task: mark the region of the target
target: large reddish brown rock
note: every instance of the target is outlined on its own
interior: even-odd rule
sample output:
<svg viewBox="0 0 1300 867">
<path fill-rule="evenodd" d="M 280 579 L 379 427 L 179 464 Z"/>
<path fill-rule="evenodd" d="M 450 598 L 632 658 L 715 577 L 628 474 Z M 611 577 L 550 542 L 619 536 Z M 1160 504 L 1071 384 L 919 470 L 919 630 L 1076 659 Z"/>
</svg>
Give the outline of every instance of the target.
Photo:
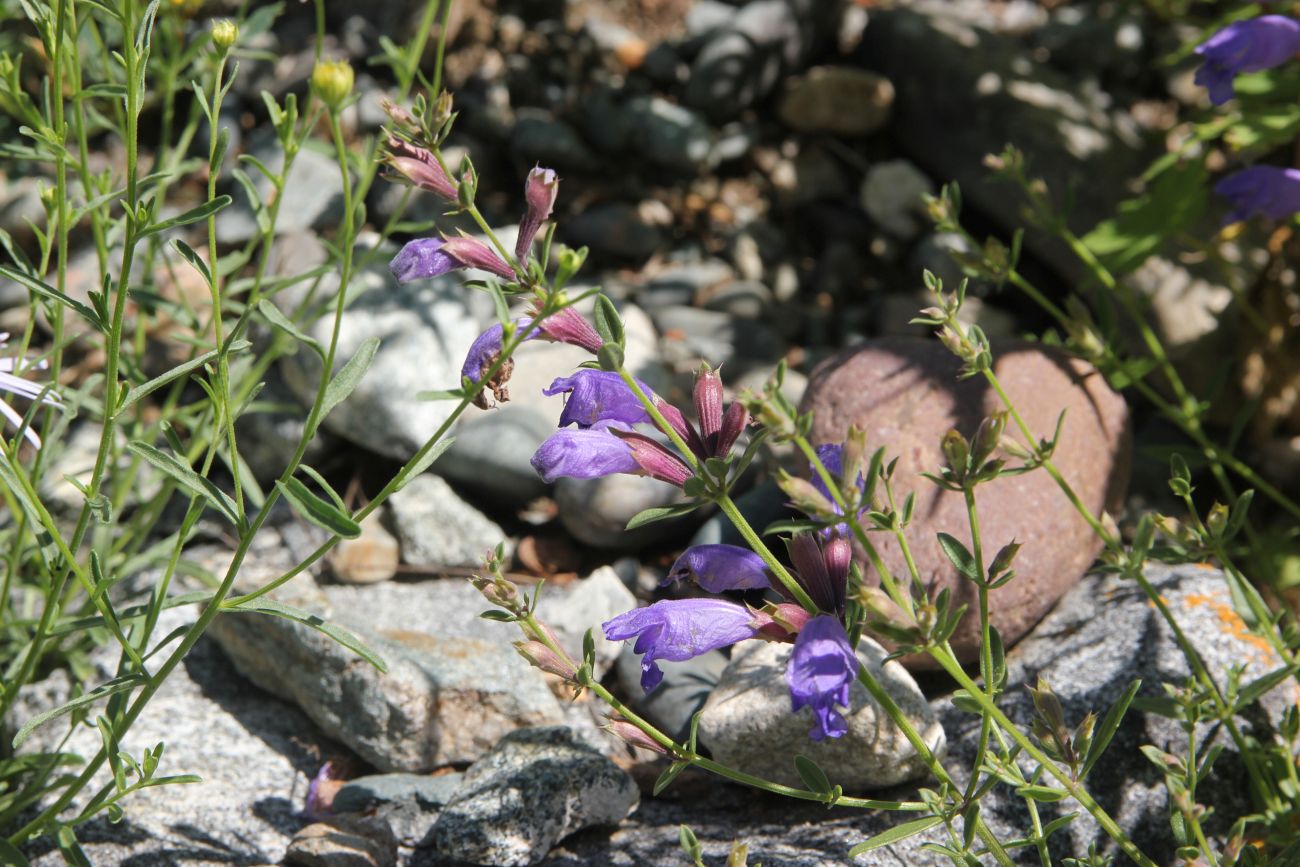
<svg viewBox="0 0 1300 867">
<path fill-rule="evenodd" d="M 979 638 L 976 588 L 958 576 L 936 541 L 937 532 L 947 532 L 970 546 L 970 532 L 962 494 L 943 491 L 919 473 L 938 472 L 943 464 L 940 440 L 953 427 L 970 439 L 983 419 L 1003 408 L 998 397 L 981 376 L 959 381 L 959 361 L 937 341 L 899 338 L 869 342 L 825 361 L 813 373 L 801 409 L 814 412 L 812 435 L 814 443 L 842 442 L 851 424 L 867 431 L 869 449 L 884 446 L 887 459 L 898 457 L 895 481 L 899 501 L 913 490 L 918 497 L 908 539 L 922 579 L 951 589 L 958 600 L 971 606 L 953 638 L 954 648 L 965 661 L 976 659 Z M 1127 406 L 1091 365 L 1054 348 L 1019 341 L 994 346 L 996 375 L 1036 438 L 1051 436 L 1061 410 L 1067 411 L 1053 462 L 1091 511 L 1116 510 L 1122 503 L 1130 466 L 1131 444 Z M 1045 470 L 1039 470 L 982 484 L 975 491 L 986 561 L 1013 539 L 1023 544 L 1015 563 L 1016 578 L 991 594 L 992 622 L 1008 645 L 1023 636 L 1084 574 L 1100 552 L 1101 543 Z M 872 534 L 887 567 L 897 576 L 906 576 L 906 564 L 892 536 Z M 914 667 L 927 668 L 928 657 L 911 661 Z"/>
</svg>

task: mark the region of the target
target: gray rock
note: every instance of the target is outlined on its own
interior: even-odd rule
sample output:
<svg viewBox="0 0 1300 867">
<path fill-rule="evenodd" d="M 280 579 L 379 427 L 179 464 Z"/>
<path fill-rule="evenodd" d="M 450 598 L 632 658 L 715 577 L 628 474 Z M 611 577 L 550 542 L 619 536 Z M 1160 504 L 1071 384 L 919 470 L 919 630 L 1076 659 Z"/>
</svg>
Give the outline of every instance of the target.
<svg viewBox="0 0 1300 867">
<path fill-rule="evenodd" d="M 395 867 L 397 860 L 397 840 L 385 822 L 371 818 L 353 817 L 337 817 L 308 825 L 295 834 L 285 855 L 285 863 L 310 867 Z"/>
<path fill-rule="evenodd" d="M 608 759 L 576 740 L 568 728 L 549 727 L 516 732 L 506 737 L 466 772 L 461 788 L 439 817 L 433 833 L 436 848 L 441 855 L 466 862 L 507 866 L 537 864 L 559 840 L 583 828 L 617 823 L 638 806 L 639 794 L 635 782 Z"/>
<path fill-rule="evenodd" d="M 844 737 L 813 741 L 808 736 L 814 722 L 810 708 L 792 714 L 785 672 L 793 645 L 751 641 L 736 647 L 731 661 L 706 702 L 700 722 L 700 740 L 720 763 L 784 784 L 798 786 L 801 781 L 793 763 L 794 754 L 803 754 L 823 767 L 832 783 L 844 786 L 846 791 L 875 790 L 925 777 L 930 771 L 903 734 L 856 680 L 850 691 L 850 710 L 844 713 L 849 728 Z M 941 754 L 945 747 L 945 733 L 915 682 L 897 661 L 885 663 L 886 651 L 870 639 L 863 639 L 858 646 L 859 662 L 893 698 L 933 752 Z"/>
<path fill-rule="evenodd" d="M 310 229 L 333 227 L 341 219 L 343 210 L 343 181 L 337 162 L 331 157 L 305 146 L 295 157 L 287 178 L 275 230 L 278 235 Z M 242 187 L 233 194 L 234 202 L 217 214 L 216 225 L 219 238 L 226 244 L 243 243 L 259 233 L 253 210 Z M 274 134 L 258 136 L 250 145 L 250 153 L 258 158 L 273 172 L 278 172 L 283 164 L 283 155 Z M 269 204 L 273 193 L 272 184 L 259 172 L 251 169 L 251 174 L 262 205 Z"/>
<path fill-rule="evenodd" d="M 478 492 L 505 505 L 521 507 L 546 493 L 547 488 L 529 462 L 539 444 L 555 430 L 555 422 L 530 407 L 507 404 L 479 415 L 467 415 L 456 428 L 455 441 L 433 465 L 433 471 L 456 483 L 473 487 Z"/>
<path fill-rule="evenodd" d="M 626 110 L 629 116 L 629 141 L 641 156 L 653 163 L 679 172 L 705 170 L 717 164 L 714 154 L 714 133 L 701 116 L 688 108 L 677 105 L 659 97 L 637 97 L 629 101 Z"/>
<path fill-rule="evenodd" d="M 714 650 L 683 662 L 659 661 L 659 666 L 663 672 L 663 680 L 654 690 L 645 694 L 641 686 L 641 655 L 634 652 L 632 643 L 624 643 L 623 651 L 618 658 L 616 668 L 619 684 L 625 695 L 630 696 L 632 709 L 679 742 L 688 737 L 690 720 L 704 705 L 728 664 L 728 657 L 721 650 Z"/>
<path fill-rule="evenodd" d="M 517 159 L 528 164 L 539 163 L 560 171 L 589 171 L 595 160 L 595 155 L 575 130 L 567 124 L 547 117 L 530 114 L 524 115 L 522 111 L 511 136 L 510 149 Z"/>
<path fill-rule="evenodd" d="M 715 366 L 726 364 L 729 370 L 740 371 L 764 362 L 775 362 L 785 353 L 784 341 L 766 325 L 738 318 L 723 312 L 683 306 L 674 306 L 652 311 L 652 319 L 663 337 L 665 359 L 674 364 L 693 367 L 701 359 Z"/>
<path fill-rule="evenodd" d="M 783 74 L 801 66 L 812 45 L 815 26 L 815 4 L 801 0 L 753 0 L 713 33 L 694 60 L 685 95 L 686 103 L 708 115 L 714 121 L 729 119 L 758 102 L 772 91 Z M 721 24 L 722 15 L 712 16 Z M 708 12 L 699 14 L 699 22 Z"/>
<path fill-rule="evenodd" d="M 624 203 L 609 203 L 594 206 L 566 220 L 560 230 L 563 237 L 574 246 L 587 246 L 596 254 L 639 261 L 647 258 L 663 245 L 664 239 L 659 228 L 644 221 L 634 206 Z"/>
<path fill-rule="evenodd" d="M 770 310 L 774 301 L 772 291 L 762 283 L 755 281 L 734 281 L 705 291 L 697 300 L 697 304 L 705 309 L 723 312 L 740 319 L 759 319 Z"/>
<path fill-rule="evenodd" d="M 770 168 L 769 176 L 779 202 L 787 208 L 794 208 L 824 199 L 840 199 L 852 185 L 838 159 L 825 148 L 814 145 L 801 147 L 795 157 L 778 159 Z"/>
<path fill-rule="evenodd" d="M 962 267 L 954 258 L 976 253 L 974 246 L 958 233 L 927 233 L 915 243 L 907 259 L 908 276 L 918 277 L 927 269 L 942 280 L 945 289 L 955 289 L 965 277 Z M 932 304 L 932 300 L 923 306 Z"/>
<path fill-rule="evenodd" d="M 869 169 L 861 187 L 860 198 L 862 207 L 877 224 L 898 238 L 910 240 L 920 233 L 925 224 L 925 210 L 923 195 L 935 193 L 935 186 L 926 174 L 906 160 L 899 159 L 876 164 Z"/>
<path fill-rule="evenodd" d="M 649 307 L 656 307 L 691 304 L 697 295 L 713 287 L 734 280 L 735 274 L 731 267 L 721 260 L 710 259 L 701 262 L 684 264 L 669 268 L 650 277 L 639 291 L 637 300 Z"/>
<path fill-rule="evenodd" d="M 41 178 L 30 176 L 14 177 L 2 176 L 0 181 L 0 231 L 8 233 L 20 246 L 33 238 L 31 223 L 41 227 L 45 221 L 45 209 L 40 194 L 41 185 L 53 190 L 54 184 L 51 178 Z M 0 309 L 5 309 L 27 301 L 28 293 L 17 282 L 5 281 L 4 290 L 0 295 Z"/>
<path fill-rule="evenodd" d="M 668 483 L 646 477 L 617 474 L 594 479 L 562 478 L 555 484 L 555 498 L 564 527 L 578 540 L 593 547 L 621 551 L 634 551 L 681 533 L 690 521 L 691 515 L 647 524 L 630 531 L 625 528 L 629 520 L 645 509 L 668 506 L 683 502 L 685 498 L 680 489 Z"/>
<path fill-rule="evenodd" d="M 360 523 L 361 534 L 354 539 L 343 539 L 328 553 L 327 557 L 332 573 L 337 580 L 349 584 L 370 584 L 388 580 L 396 574 L 400 560 L 400 550 L 398 540 L 381 524 L 379 513 L 374 513 Z"/>
<path fill-rule="evenodd" d="M 888 122 L 894 98 L 894 88 L 888 78 L 866 70 L 841 66 L 818 66 L 789 82 L 777 108 L 782 122 L 795 131 L 806 134 L 827 134 L 858 137 L 869 135 L 882 129 Z"/>
<path fill-rule="evenodd" d="M 485 276 L 475 271 L 397 285 L 386 264 L 396 250 L 385 247 L 355 275 L 348 287 L 348 302 L 340 333 L 335 373 L 352 358 L 364 341 L 374 337 L 382 341 L 370 367 L 351 395 L 325 418 L 324 427 L 362 447 L 400 461 L 408 460 L 445 420 L 454 405 L 451 401 L 422 401 L 419 392 L 456 387 L 468 348 L 481 331 L 484 323 L 477 302 L 491 302 L 466 289 L 461 280 Z M 321 374 L 319 357 L 304 348 L 281 360 L 285 381 L 303 403 L 312 400 Z M 305 330 L 324 344 L 329 341 L 333 318 L 331 310 Z M 300 291 L 285 290 L 274 297 L 287 314 L 301 298 Z M 358 243 L 359 258 L 375 249 L 373 236 Z M 334 294 L 331 286 L 323 286 L 315 297 L 328 299 Z"/>
<path fill-rule="evenodd" d="M 401 490 L 388 499 L 389 512 L 393 527 L 401 544 L 402 556 L 405 563 L 422 566 L 480 566 L 485 556 L 499 544 L 505 545 L 507 557 L 514 548 L 504 531 L 494 522 L 465 501 L 440 476 L 424 474 L 413 479 Z"/>
<path fill-rule="evenodd" d="M 953 427 L 971 438 L 982 420 L 1003 407 L 997 395 L 977 378 L 958 380 L 960 362 L 935 340 L 880 339 L 832 357 L 814 371 L 800 410 L 814 412 L 811 437 L 816 443 L 842 442 L 851 424 L 866 432 L 868 443 L 885 447 L 887 456 L 899 458 L 894 482 L 897 500 L 915 492 L 915 517 L 909 529 L 910 547 L 922 581 L 951 589 L 955 604 L 974 604 L 975 592 L 969 581 L 959 580 L 935 539 L 940 530 L 969 541 L 968 519 L 962 494 L 943 491 L 918 474 L 942 467 L 941 438 Z M 1051 436 L 1061 412 L 1066 412 L 1054 463 L 1092 513 L 1117 509 L 1127 484 L 1131 447 L 1127 405 L 1091 366 L 1062 352 L 1039 345 L 1007 341 L 993 346 L 996 374 L 1028 426 L 1038 437 Z M 1008 645 L 1018 639 L 1084 574 L 1101 548 L 1091 529 L 1044 471 L 1003 477 L 981 485 L 976 492 L 983 546 L 989 557 L 1014 539 L 1023 543 L 1015 562 L 1016 580 L 991 592 L 992 620 Z M 967 615 L 952 638 L 955 650 L 966 659 L 973 659 L 978 645 L 978 619 Z M 880 533 L 875 545 L 894 576 L 907 575 L 907 564 L 895 541 Z M 874 581 L 874 571 L 864 562 L 864 574 Z"/>
<path fill-rule="evenodd" d="M 760 531 L 773 522 L 791 517 L 795 513 L 787 504 L 788 499 L 774 481 L 768 480 L 761 483 L 735 498 L 736 506 L 752 527 Z M 697 530 L 691 540 L 691 545 L 716 544 L 746 545 L 744 539 L 725 515 L 718 513 L 707 519 Z"/>
<path fill-rule="evenodd" d="M 433 617 L 416 618 L 410 609 L 385 617 L 378 615 L 380 591 L 391 583 L 365 587 L 333 586 L 333 599 L 301 585 L 285 601 L 351 630 L 387 664 L 388 673 L 381 672 L 326 635 L 290 620 L 254 615 L 226 615 L 215 620 L 209 631 L 242 674 L 262 688 L 291 699 L 323 729 L 380 770 L 420 772 L 448 763 L 471 761 L 489 748 L 500 736 L 518 727 L 558 721 L 562 712 L 540 675 L 526 664 L 505 641 L 485 636 L 475 617 L 485 606 L 480 599 L 477 610 L 456 617 L 446 608 Z"/>
<path fill-rule="evenodd" d="M 716 0 L 698 0 L 687 10 L 684 21 L 686 34 L 692 38 L 707 36 L 732 23 L 739 11 L 736 6 Z"/>
<path fill-rule="evenodd" d="M 436 776 L 420 774 L 395 773 L 363 776 L 349 780 L 340 787 L 333 797 L 332 808 L 335 813 L 360 812 L 398 802 L 415 802 L 427 808 L 440 808 L 449 802 L 462 781 L 463 773 L 452 773 Z"/>
<path fill-rule="evenodd" d="M 589 629 L 593 631 L 595 651 L 595 676 L 599 679 L 610 669 L 618 657 L 621 649 L 621 642 L 611 642 L 604 635 L 599 625 L 617 615 L 637 608 L 637 599 L 625 585 L 615 570 L 608 566 L 602 566 L 587 577 L 548 592 L 544 591 L 538 609 L 538 617 L 556 632 L 562 646 L 575 660 L 581 660 L 584 633 Z"/>
</svg>

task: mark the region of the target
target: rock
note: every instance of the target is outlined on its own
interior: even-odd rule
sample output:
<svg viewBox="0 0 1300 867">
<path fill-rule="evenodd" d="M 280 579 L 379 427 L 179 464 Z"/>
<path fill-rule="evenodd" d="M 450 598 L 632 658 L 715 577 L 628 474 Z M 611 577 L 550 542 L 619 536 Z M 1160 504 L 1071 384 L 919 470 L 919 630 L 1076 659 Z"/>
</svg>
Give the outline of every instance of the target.
<svg viewBox="0 0 1300 867">
<path fill-rule="evenodd" d="M 707 36 L 732 23 L 739 11 L 736 6 L 716 0 L 699 0 L 690 6 L 686 13 L 684 22 L 686 34 L 691 38 Z"/>
<path fill-rule="evenodd" d="M 825 148 L 814 145 L 801 147 L 793 158 L 781 158 L 773 163 L 768 173 L 779 202 L 787 208 L 796 208 L 819 200 L 843 198 L 844 192 L 852 186 L 838 159 Z"/>
<path fill-rule="evenodd" d="M 583 828 L 617 823 L 638 806 L 639 795 L 635 781 L 608 759 L 576 740 L 568 728 L 547 727 L 516 732 L 502 739 L 492 751 L 470 767 L 453 801 L 443 810 L 433 831 L 436 850 L 443 856 L 473 863 L 509 866 L 537 864 L 559 840 Z"/>
<path fill-rule="evenodd" d="M 8 233 L 21 246 L 34 239 L 31 225 L 44 226 L 46 214 L 40 193 L 41 186 L 54 190 L 53 179 L 30 176 L 14 177 L 0 174 L 0 232 Z M 5 309 L 27 301 L 28 293 L 18 282 L 6 280 L 0 295 L 0 309 Z"/>
<path fill-rule="evenodd" d="M 338 813 L 360 812 L 398 802 L 416 802 L 429 808 L 440 808 L 449 802 L 464 776 L 458 772 L 435 776 L 420 774 L 397 773 L 372 775 L 355 778 L 344 783 L 335 794 L 331 808 Z"/>
<path fill-rule="evenodd" d="M 619 684 L 626 695 L 631 697 L 630 702 L 632 709 L 676 740 L 683 741 L 688 736 L 690 720 L 705 703 L 728 664 L 728 658 L 721 650 L 714 650 L 683 662 L 661 660 L 659 664 L 664 674 L 662 682 L 649 693 L 644 693 L 640 684 L 641 670 L 641 655 L 634 652 L 632 643 L 625 643 L 616 665 Z"/>
<path fill-rule="evenodd" d="M 456 483 L 472 487 L 484 496 L 510 506 L 521 507 L 546 493 L 547 488 L 529 462 L 539 444 L 555 430 L 555 422 L 530 407 L 507 404 L 494 410 L 477 415 L 467 414 L 456 429 L 456 439 L 433 465 L 433 471 Z"/>
<path fill-rule="evenodd" d="M 652 163 L 678 172 L 711 169 L 716 163 L 714 156 L 714 133 L 702 117 L 690 109 L 670 102 L 660 97 L 636 97 L 629 101 L 626 110 L 628 117 L 629 141 L 637 153 Z"/>
<path fill-rule="evenodd" d="M 385 822 L 351 817 L 336 817 L 329 820 L 308 825 L 295 834 L 285 855 L 285 863 L 313 867 L 395 867 L 397 860 L 397 841 Z"/>
<path fill-rule="evenodd" d="M 857 137 L 869 135 L 882 129 L 888 122 L 894 98 L 894 87 L 887 77 L 862 69 L 842 66 L 820 66 L 812 68 L 789 83 L 778 107 L 778 114 L 784 124 L 799 133 Z"/>
<path fill-rule="evenodd" d="M 362 588 L 338 584 L 330 597 L 302 586 L 276 597 L 352 631 L 389 666 L 386 674 L 360 659 L 357 654 L 318 631 L 289 620 L 248 614 L 219 616 L 209 630 L 239 671 L 262 688 L 295 701 L 319 726 L 381 771 L 421 772 L 449 763 L 471 761 L 487 750 L 501 735 L 518 727 L 558 721 L 562 713 L 543 679 L 517 655 L 505 637 L 487 636 L 476 615 L 486 606 L 480 597 L 475 607 L 463 601 L 461 613 L 443 605 L 435 614 L 417 618 L 411 606 L 381 615 L 381 590 L 395 586 L 391 582 Z M 473 589 L 456 581 L 461 591 Z"/>
<path fill-rule="evenodd" d="M 343 182 L 337 162 L 331 157 L 310 148 L 303 148 L 295 156 L 287 178 L 275 230 L 277 235 L 335 226 L 343 217 Z M 246 191 L 241 187 L 238 192 L 233 192 L 234 202 L 216 215 L 217 234 L 222 244 L 237 244 L 245 242 L 259 233 L 253 207 L 248 200 Z M 279 172 L 283 164 L 283 154 L 274 133 L 256 136 L 250 146 L 250 153 L 261 161 L 273 172 Z M 269 206 L 273 193 L 271 182 L 258 171 L 250 171 L 261 204 Z"/>
<path fill-rule="evenodd" d="M 341 327 L 335 370 L 346 364 L 369 338 L 382 341 L 368 370 L 350 396 L 325 416 L 324 427 L 367 449 L 400 461 L 408 460 L 446 419 L 454 404 L 448 401 L 423 401 L 416 396 L 421 392 L 457 386 L 467 349 L 482 331 L 487 313 L 475 303 L 491 301 L 465 288 L 461 280 L 485 277 L 482 272 L 470 271 L 399 285 L 388 271 L 387 262 L 397 250 L 386 246 L 356 273 L 348 288 L 349 301 Z M 285 381 L 303 403 L 313 400 L 321 372 L 319 357 L 302 347 L 297 353 L 280 361 Z M 324 344 L 328 342 L 333 324 L 332 311 L 304 330 Z M 289 314 L 302 296 L 288 289 L 276 294 L 275 301 Z M 363 257 L 375 249 L 375 237 L 360 239 L 356 256 Z M 334 290 L 324 285 L 316 297 L 329 298 Z"/>
<path fill-rule="evenodd" d="M 238 442 L 255 446 L 243 446 L 239 452 L 258 480 L 265 485 L 272 485 L 292 459 L 305 431 L 305 417 L 299 400 L 285 383 L 277 365 L 267 371 L 264 377 L 265 386 L 255 402 L 237 418 L 236 427 Z M 328 431 L 318 431 L 309 443 L 302 462 L 316 468 L 338 442 Z"/>
<path fill-rule="evenodd" d="M 379 512 L 375 512 L 361 523 L 361 535 L 354 539 L 343 539 L 326 555 L 334 577 L 341 582 L 349 584 L 370 584 L 388 580 L 396 574 L 400 558 L 399 541 L 380 524 Z"/>
<path fill-rule="evenodd" d="M 406 563 L 421 566 L 453 566 L 480 567 L 486 554 L 500 544 L 505 546 L 507 557 L 513 549 L 510 539 L 500 527 L 460 497 L 443 479 L 431 474 L 424 474 L 413 479 L 402 489 L 389 497 L 388 504 L 393 527 L 401 543 L 402 558 Z"/>
<path fill-rule="evenodd" d="M 616 571 L 609 566 L 602 566 L 587 577 L 559 588 L 559 592 L 543 592 L 538 609 L 539 618 L 556 632 L 564 649 L 576 660 L 581 660 L 584 633 L 589 629 L 593 630 L 595 649 L 595 676 L 599 679 L 613 666 L 621 651 L 621 642 L 612 642 L 605 637 L 599 625 L 617 615 L 638 607 L 637 599 L 626 587 Z"/>
<path fill-rule="evenodd" d="M 915 517 L 907 535 L 922 581 L 953 589 L 955 604 L 975 604 L 975 591 L 971 583 L 958 579 L 934 538 L 941 530 L 969 543 L 969 528 L 962 495 L 942 491 L 917 474 L 942 467 L 941 438 L 952 427 L 971 438 L 982 419 L 1004 408 L 979 377 L 958 382 L 959 362 L 939 342 L 889 338 L 869 342 L 831 358 L 814 371 L 800 410 L 815 413 L 811 435 L 815 443 L 842 442 L 850 424 L 865 430 L 870 447 L 885 446 L 887 456 L 899 458 L 895 479 L 897 501 L 916 492 Z M 1089 365 L 1053 348 L 1010 342 L 994 346 L 995 370 L 1019 412 L 1037 437 L 1051 436 L 1062 409 L 1066 414 L 1054 462 L 1090 511 L 1118 510 L 1127 482 L 1131 449 L 1127 405 Z M 1024 543 L 1015 561 L 1016 579 L 991 593 L 992 621 L 1008 645 L 1017 640 L 1084 574 L 1102 545 L 1046 472 L 1031 472 L 982 484 L 976 492 L 984 550 L 989 557 L 1014 539 Z M 973 659 L 978 641 L 978 619 L 967 614 L 953 638 L 955 648 L 964 659 Z M 876 547 L 895 576 L 905 576 L 905 562 L 892 539 L 880 533 Z"/>
<path fill-rule="evenodd" d="M 860 199 L 862 207 L 877 224 L 895 236 L 904 240 L 911 240 L 921 232 L 925 224 L 925 210 L 923 195 L 935 193 L 934 184 L 921 170 L 906 160 L 899 159 L 876 164 L 869 169 L 861 187 Z"/>
<path fill-rule="evenodd" d="M 163 786 L 140 789 L 123 800 L 125 820 L 115 825 L 102 816 L 78 827 L 78 836 L 91 864 L 162 864 L 174 858 L 177 852 L 221 852 L 221 857 L 244 863 L 273 864 L 281 862 L 290 837 L 302 822 L 297 814 L 309 781 L 320 765 L 319 753 L 333 749 L 328 739 L 296 708 L 277 697 L 250 688 L 211 641 L 202 638 L 168 678 L 125 737 L 120 746 L 137 758 L 160 742 L 167 744 L 159 775 L 195 773 L 203 782 L 182 788 Z M 89 758 L 102 746 L 99 731 L 91 727 L 75 726 L 71 741 L 60 745 L 68 727 L 56 721 L 37 728 L 19 753 L 63 749 Z M 17 728 L 37 713 L 56 707 L 71 698 L 66 676 L 56 670 L 55 677 L 25 687 L 8 722 Z M 165 609 L 154 632 L 155 641 L 196 619 L 197 605 Z M 37 841 L 28 855 L 34 867 L 52 867 L 65 862 L 51 841 Z M 115 675 L 118 657 L 106 646 L 94 652 L 91 662 L 103 681 Z M 113 780 L 105 767 L 86 789 L 87 796 Z M 49 842 L 46 855 L 36 847 Z"/>
<path fill-rule="evenodd" d="M 674 266 L 651 276 L 638 293 L 638 301 L 644 305 L 652 308 L 676 305 L 690 305 L 698 294 L 711 288 L 734 280 L 735 274 L 729 265 L 719 259 L 709 259 L 705 261 Z"/>
<path fill-rule="evenodd" d="M 732 659 L 705 704 L 700 723 L 700 740 L 720 763 L 790 786 L 802 785 L 792 760 L 795 754 L 803 754 L 821 766 L 832 782 L 852 792 L 874 790 L 923 778 L 930 772 L 901 731 L 887 716 L 858 681 L 852 685 L 849 711 L 844 714 L 850 730 L 842 737 L 815 742 L 808 737 L 814 721 L 810 708 L 792 714 L 785 673 L 793 645 L 754 641 L 736 647 Z M 858 660 L 894 699 L 933 751 L 941 754 L 945 745 L 945 733 L 915 682 L 898 661 L 884 662 L 888 651 L 865 637 L 858 646 Z"/>
<path fill-rule="evenodd" d="M 755 281 L 734 281 L 705 291 L 697 300 L 697 304 L 705 309 L 723 312 L 740 319 L 758 319 L 771 309 L 774 300 L 771 290 L 762 283 Z"/>
<path fill-rule="evenodd" d="M 967 208 L 989 216 L 1007 233 L 1022 226 L 1023 195 L 983 166 L 984 155 L 1000 152 L 1009 141 L 1025 152 L 1034 177 L 1043 177 L 1057 204 L 1070 203 L 1069 225 L 1081 234 L 1112 215 L 1117 201 L 1128 196 L 1128 180 L 1142 172 L 1152 156 L 1131 115 L 1113 109 L 1111 97 L 1098 89 L 1090 76 L 1070 76 L 1032 58 L 1016 40 L 992 32 L 986 3 L 954 3 L 947 0 L 917 0 L 902 6 L 873 10 L 857 54 L 865 65 L 891 79 L 897 91 L 890 130 L 900 149 L 933 177 L 959 182 Z M 1026 247 L 1066 275 L 1080 275 L 1083 269 L 1064 246 L 1035 231 L 1026 234 Z M 916 63 L 917 56 L 931 57 L 931 62 Z"/>
<path fill-rule="evenodd" d="M 801 66 L 813 44 L 816 6 L 807 0 L 754 0 L 729 16 L 730 20 L 723 24 L 725 14 L 697 13 L 695 20 L 698 27 L 716 28 L 694 60 L 685 95 L 685 102 L 717 121 L 729 119 L 760 101 L 772 91 L 783 74 Z"/>
<path fill-rule="evenodd" d="M 567 530 L 579 541 L 598 548 L 622 551 L 635 551 L 680 534 L 691 521 L 690 515 L 668 520 L 654 522 L 629 531 L 625 527 L 631 519 L 645 509 L 675 505 L 686 501 L 682 491 L 672 484 L 647 477 L 617 474 L 594 479 L 561 478 L 555 485 L 555 496 L 560 518 Z"/>
<path fill-rule="evenodd" d="M 518 161 L 531 165 L 539 163 L 562 172 L 571 171 L 575 172 L 590 171 L 596 160 L 591 150 L 574 129 L 566 123 L 530 113 L 526 115 L 521 112 L 512 134 L 510 144 L 511 151 Z"/>
<path fill-rule="evenodd" d="M 573 246 L 589 246 L 594 254 L 624 259 L 641 261 L 647 258 L 663 244 L 664 239 L 659 229 L 643 220 L 635 206 L 619 202 L 597 205 L 567 219 L 560 229 L 561 235 Z"/>
<path fill-rule="evenodd" d="M 784 341 L 766 325 L 736 317 L 726 313 L 684 306 L 671 306 L 652 311 L 651 315 L 663 338 L 665 360 L 678 365 L 694 367 L 699 359 L 716 366 L 727 364 L 729 369 L 738 372 L 764 362 L 776 362 L 785 352 Z"/>
</svg>

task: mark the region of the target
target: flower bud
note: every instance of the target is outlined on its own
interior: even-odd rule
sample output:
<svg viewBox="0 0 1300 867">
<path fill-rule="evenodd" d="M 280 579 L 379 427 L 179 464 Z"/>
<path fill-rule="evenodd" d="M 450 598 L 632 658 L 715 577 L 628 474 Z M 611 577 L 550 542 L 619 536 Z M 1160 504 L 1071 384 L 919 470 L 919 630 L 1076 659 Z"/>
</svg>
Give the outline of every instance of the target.
<svg viewBox="0 0 1300 867">
<path fill-rule="evenodd" d="M 506 280 L 513 280 L 516 276 L 513 270 L 488 244 L 473 237 L 463 235 L 445 239 L 441 250 L 463 266 L 490 272 Z"/>
<path fill-rule="evenodd" d="M 538 165 L 530 172 L 525 184 L 525 197 L 527 209 L 520 226 L 516 247 L 516 257 L 523 260 L 530 249 L 537 233 L 543 224 L 550 218 L 558 193 L 559 178 L 555 171 Z"/>
<path fill-rule="evenodd" d="M 1229 517 L 1229 510 L 1227 506 L 1219 502 L 1215 502 L 1208 514 L 1205 521 L 1207 527 L 1212 537 L 1217 538 L 1222 536 L 1227 526 Z"/>
<path fill-rule="evenodd" d="M 316 93 L 331 110 L 337 110 L 350 94 L 354 86 L 355 78 L 353 69 L 345 59 L 337 61 L 322 61 L 317 63 L 312 73 L 311 84 Z"/>
<path fill-rule="evenodd" d="M 634 725 L 625 720 L 611 718 L 603 728 L 607 731 L 633 747 L 644 749 L 663 755 L 668 755 L 667 749 Z"/>
<path fill-rule="evenodd" d="M 426 148 L 417 146 L 395 136 L 390 136 L 387 143 L 386 162 L 401 178 L 419 188 L 433 192 L 449 202 L 456 202 L 458 197 L 457 187 L 448 176 L 433 153 Z"/>
<path fill-rule="evenodd" d="M 232 19 L 219 19 L 213 22 L 211 32 L 213 43 L 222 54 L 227 51 L 237 42 L 239 34 L 238 26 Z"/>
<path fill-rule="evenodd" d="M 574 681 L 577 674 L 577 669 L 540 641 L 519 641 L 513 645 L 520 655 L 533 666 L 543 671 L 560 677 L 567 681 Z"/>
</svg>

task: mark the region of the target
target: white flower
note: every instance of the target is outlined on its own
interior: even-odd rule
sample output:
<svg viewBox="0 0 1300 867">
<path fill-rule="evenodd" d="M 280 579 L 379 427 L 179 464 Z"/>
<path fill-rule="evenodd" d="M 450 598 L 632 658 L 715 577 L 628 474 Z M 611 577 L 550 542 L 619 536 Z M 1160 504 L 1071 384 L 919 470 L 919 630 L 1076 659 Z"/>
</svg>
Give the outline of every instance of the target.
<svg viewBox="0 0 1300 867">
<path fill-rule="evenodd" d="M 31 369 L 44 369 L 48 366 L 43 361 L 29 364 L 22 356 L 0 358 L 0 391 L 4 391 L 51 406 L 61 407 L 61 401 L 57 393 L 50 390 L 50 386 L 25 379 L 18 374 Z M 31 426 L 24 427 L 24 417 L 5 401 L 0 400 L 0 412 L 14 427 L 22 430 L 23 436 L 37 448 L 41 445 L 40 438 Z M 0 351 L 5 348 L 10 335 L 6 332 L 0 332 Z"/>
</svg>

